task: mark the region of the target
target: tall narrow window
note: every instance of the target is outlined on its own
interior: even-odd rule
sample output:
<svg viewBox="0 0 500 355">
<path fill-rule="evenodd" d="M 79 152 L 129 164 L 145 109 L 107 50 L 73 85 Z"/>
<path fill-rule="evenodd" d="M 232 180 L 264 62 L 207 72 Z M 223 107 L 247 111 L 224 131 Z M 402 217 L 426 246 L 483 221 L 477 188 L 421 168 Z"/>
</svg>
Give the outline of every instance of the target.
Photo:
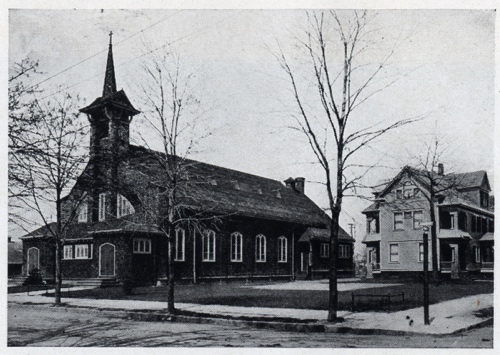
<svg viewBox="0 0 500 355">
<path fill-rule="evenodd" d="M 79 208 L 78 213 L 78 222 L 87 222 L 88 220 L 88 207 L 87 203 L 82 203 Z"/>
<path fill-rule="evenodd" d="M 260 234 L 256 236 L 256 262 L 265 262 L 266 260 L 266 238 L 264 235 Z"/>
<path fill-rule="evenodd" d="M 421 228 L 421 224 L 423 217 L 423 211 L 414 211 L 413 214 L 413 229 L 419 229 Z"/>
<path fill-rule="evenodd" d="M 211 230 L 208 230 L 204 232 L 202 240 L 202 249 L 203 261 L 215 261 L 215 247 L 216 245 L 215 232 Z"/>
<path fill-rule="evenodd" d="M 64 245 L 63 252 L 63 259 L 73 259 L 73 245 Z"/>
<path fill-rule="evenodd" d="M 395 212 L 394 215 L 394 230 L 402 230 L 404 229 L 403 214 L 402 212 Z"/>
<path fill-rule="evenodd" d="M 419 262 L 423 262 L 424 260 L 424 245 L 423 243 L 419 243 L 419 251 L 418 260 Z"/>
<path fill-rule="evenodd" d="M 399 245 L 397 244 L 390 244 L 389 247 L 389 251 L 390 255 L 389 260 L 391 262 L 399 262 Z"/>
<path fill-rule="evenodd" d="M 285 236 L 280 236 L 278 239 L 278 262 L 287 262 L 287 240 Z"/>
<path fill-rule="evenodd" d="M 231 234 L 231 261 L 234 262 L 241 262 L 242 260 L 242 234 L 238 232 L 235 232 Z"/>
<path fill-rule="evenodd" d="M 177 261 L 185 261 L 185 231 L 184 229 L 178 228 L 175 232 L 175 253 L 174 260 Z"/>
<path fill-rule="evenodd" d="M 480 251 L 480 247 L 476 246 L 474 247 L 475 261 L 476 263 L 480 263 L 481 259 Z"/>
<path fill-rule="evenodd" d="M 135 210 L 131 203 L 123 196 L 119 193 L 117 196 L 117 218 L 135 213 Z"/>
<path fill-rule="evenodd" d="M 100 193 L 99 196 L 99 213 L 98 217 L 99 221 L 101 221 L 105 220 L 106 214 L 106 193 Z"/>
<path fill-rule="evenodd" d="M 328 258 L 329 256 L 329 244 L 327 243 L 321 243 L 320 248 L 320 257 L 324 258 Z"/>
</svg>

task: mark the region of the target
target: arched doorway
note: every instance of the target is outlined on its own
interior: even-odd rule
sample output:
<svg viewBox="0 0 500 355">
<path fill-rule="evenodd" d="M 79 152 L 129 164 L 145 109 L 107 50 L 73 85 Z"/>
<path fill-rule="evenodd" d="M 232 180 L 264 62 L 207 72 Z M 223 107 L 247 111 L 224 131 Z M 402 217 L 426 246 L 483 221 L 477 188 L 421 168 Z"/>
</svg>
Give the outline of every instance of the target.
<svg viewBox="0 0 500 355">
<path fill-rule="evenodd" d="M 31 274 L 32 270 L 36 269 L 39 270 L 40 268 L 39 260 L 40 258 L 40 253 L 39 249 L 35 247 L 32 247 L 28 249 L 27 256 L 28 264 L 27 262 L 28 268 L 28 275 Z"/>
<path fill-rule="evenodd" d="M 108 243 L 104 243 L 106 244 L 101 245 L 99 249 L 99 276 L 106 277 L 115 277 L 115 245 Z"/>
</svg>

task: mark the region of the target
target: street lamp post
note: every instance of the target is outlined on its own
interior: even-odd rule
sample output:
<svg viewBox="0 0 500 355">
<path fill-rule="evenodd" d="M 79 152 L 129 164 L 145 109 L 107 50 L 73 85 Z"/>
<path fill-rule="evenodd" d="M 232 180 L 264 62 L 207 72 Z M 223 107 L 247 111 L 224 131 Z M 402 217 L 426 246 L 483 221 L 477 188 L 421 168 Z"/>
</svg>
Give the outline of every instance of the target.
<svg viewBox="0 0 500 355">
<path fill-rule="evenodd" d="M 429 229 L 433 224 L 433 222 L 429 222 L 425 223 L 420 223 L 423 228 L 423 254 L 424 252 L 423 259 L 423 274 L 424 296 L 424 325 L 430 325 L 429 314 L 429 287 L 428 264 L 428 233 Z"/>
</svg>

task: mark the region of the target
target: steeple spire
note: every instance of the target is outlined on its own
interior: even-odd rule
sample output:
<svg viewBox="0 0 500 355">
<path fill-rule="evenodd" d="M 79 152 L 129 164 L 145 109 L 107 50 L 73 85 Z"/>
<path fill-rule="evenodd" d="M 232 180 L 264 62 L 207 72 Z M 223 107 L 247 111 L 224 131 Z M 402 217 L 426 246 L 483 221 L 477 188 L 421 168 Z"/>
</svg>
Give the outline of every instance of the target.
<svg viewBox="0 0 500 355">
<path fill-rule="evenodd" d="M 113 95 L 116 91 L 116 82 L 115 78 L 113 58 L 112 47 L 112 31 L 109 35 L 110 37 L 109 49 L 108 53 L 104 84 L 102 97 L 105 98 Z"/>
</svg>

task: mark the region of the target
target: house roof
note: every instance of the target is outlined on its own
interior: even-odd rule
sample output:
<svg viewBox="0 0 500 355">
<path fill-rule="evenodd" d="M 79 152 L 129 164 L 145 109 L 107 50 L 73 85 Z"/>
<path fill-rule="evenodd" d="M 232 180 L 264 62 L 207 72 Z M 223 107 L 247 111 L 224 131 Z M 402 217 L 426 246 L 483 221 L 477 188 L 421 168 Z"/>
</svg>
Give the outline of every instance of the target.
<svg viewBox="0 0 500 355">
<path fill-rule="evenodd" d="M 201 162 L 185 159 L 183 166 L 187 171 L 188 180 L 178 191 L 178 195 L 187 206 L 215 213 L 235 215 L 283 221 L 318 227 L 326 226 L 329 219 L 328 215 L 303 193 L 284 186 L 282 182 Z M 139 146 L 129 145 L 129 156 L 125 168 L 140 172 L 141 180 L 149 179 L 151 183 L 158 182 L 160 187 L 164 179 L 159 162 L 154 158 L 155 154 L 165 155 Z M 128 184 L 134 184 L 138 181 L 129 181 Z M 131 179 L 133 174 L 125 174 Z"/>
<path fill-rule="evenodd" d="M 471 235 L 467 232 L 455 229 L 442 229 L 439 231 L 438 238 L 441 239 L 472 239 Z"/>
<path fill-rule="evenodd" d="M 366 234 L 362 241 L 364 243 L 370 242 L 374 242 L 381 241 L 381 234 L 379 233 L 369 233 L 371 234 Z"/>
<path fill-rule="evenodd" d="M 8 264 L 23 264 L 22 243 L 23 242 L 9 242 L 8 245 Z"/>
<path fill-rule="evenodd" d="M 113 220 L 96 222 L 92 223 L 75 223 L 69 224 L 63 238 L 65 240 L 79 240 L 92 238 L 94 234 L 114 232 L 145 233 L 161 233 L 155 226 L 151 225 L 135 223 L 126 219 L 115 219 Z M 55 227 L 55 222 L 39 228 L 21 238 L 24 239 L 48 237 L 52 236 L 50 229 Z"/>
<path fill-rule="evenodd" d="M 477 204 L 463 196 L 453 192 L 469 189 L 478 188 L 484 188 L 489 191 L 490 187 L 486 171 L 482 170 L 472 172 L 441 175 L 435 172 L 430 172 L 413 168 L 414 167 L 406 166 L 392 179 L 379 181 L 373 189 L 373 193 L 377 196 L 381 197 L 390 191 L 396 182 L 406 173 L 410 174 L 414 180 L 420 184 L 424 188 L 429 188 L 431 180 L 436 184 L 436 191 L 441 191 L 444 198 L 439 205 L 442 206 L 459 204 L 466 207 L 473 208 L 479 211 L 492 214 L 493 206 L 489 209 L 480 208 Z M 376 201 L 361 212 L 366 213 L 379 211 L 379 203 Z"/>
<path fill-rule="evenodd" d="M 301 242 L 308 242 L 312 240 L 326 242 L 330 241 L 330 229 L 317 228 L 309 227 L 301 236 L 298 241 Z M 353 242 L 355 241 L 344 229 L 339 226 L 339 240 Z"/>
<path fill-rule="evenodd" d="M 490 232 L 489 232 L 485 234 L 480 238 L 480 241 L 494 241 L 494 233 Z"/>
</svg>

